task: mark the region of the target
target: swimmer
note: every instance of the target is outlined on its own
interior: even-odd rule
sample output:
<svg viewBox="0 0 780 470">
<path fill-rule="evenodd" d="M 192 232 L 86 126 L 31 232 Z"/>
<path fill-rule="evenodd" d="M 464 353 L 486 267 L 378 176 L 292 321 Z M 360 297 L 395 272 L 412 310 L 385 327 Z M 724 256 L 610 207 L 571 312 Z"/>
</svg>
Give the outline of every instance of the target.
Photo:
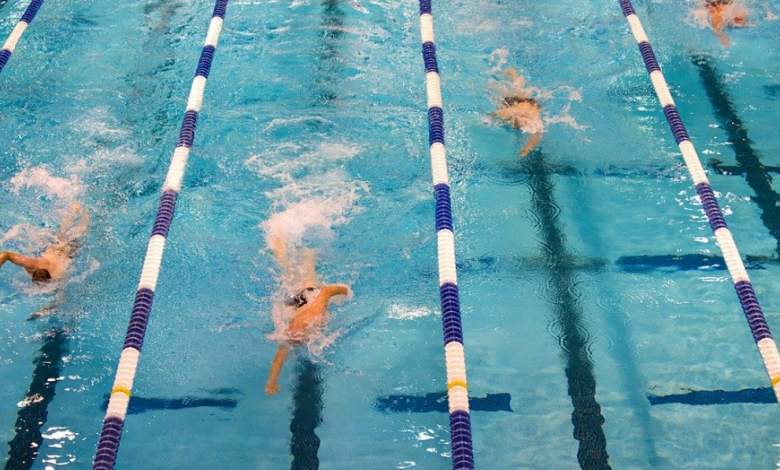
<svg viewBox="0 0 780 470">
<path fill-rule="evenodd" d="M 287 277 L 292 273 L 302 274 L 303 281 L 297 293 L 284 303 L 289 307 L 295 309 L 294 317 L 288 324 L 286 332 L 286 338 L 280 345 L 272 362 L 270 374 L 265 388 L 267 395 L 272 396 L 280 390 L 278 379 L 282 366 L 292 348 L 302 345 L 324 329 L 328 320 L 327 310 L 330 300 L 335 296 L 351 296 L 351 290 L 344 284 L 328 285 L 323 285 L 316 279 L 316 253 L 312 250 L 304 250 L 300 262 L 292 262 L 287 258 L 285 243 L 277 237 L 273 243 L 273 252 L 283 269 L 283 275 Z"/>
<path fill-rule="evenodd" d="M 531 150 L 537 146 L 541 139 L 543 130 L 543 122 L 541 118 L 542 108 L 538 101 L 531 96 L 531 92 L 524 88 L 525 78 L 518 75 L 513 67 L 504 72 L 512 79 L 513 89 L 509 92 L 502 94 L 501 108 L 491 113 L 513 127 L 531 135 L 524 147 L 519 152 L 520 157 L 525 157 Z"/>
<path fill-rule="evenodd" d="M 85 234 L 89 223 L 89 212 L 78 203 L 74 203 L 69 214 L 63 220 L 60 231 L 55 238 L 55 243 L 46 248 L 40 257 L 36 258 L 27 257 L 17 253 L 6 251 L 0 252 L 0 268 L 7 261 L 22 267 L 30 274 L 34 283 L 41 283 L 63 277 L 71 260 L 80 246 L 77 239 Z M 79 223 L 74 226 L 75 220 L 80 217 Z"/>
<path fill-rule="evenodd" d="M 743 5 L 735 3 L 731 0 L 705 0 L 704 3 L 709 19 L 710 25 L 716 35 L 723 45 L 730 46 L 731 43 L 724 31 L 726 27 L 736 28 L 748 26 L 747 21 L 747 12 Z"/>
</svg>

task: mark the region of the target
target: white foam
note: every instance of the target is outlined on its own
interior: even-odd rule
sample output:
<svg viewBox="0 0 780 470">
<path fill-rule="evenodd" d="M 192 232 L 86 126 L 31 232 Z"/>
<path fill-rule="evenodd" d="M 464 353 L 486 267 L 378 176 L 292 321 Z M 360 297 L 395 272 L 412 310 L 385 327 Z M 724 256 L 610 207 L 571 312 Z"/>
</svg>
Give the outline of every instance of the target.
<svg viewBox="0 0 780 470">
<path fill-rule="evenodd" d="M 273 239 L 280 238 L 292 247 L 302 246 L 305 239 L 309 242 L 332 239 L 333 227 L 347 223 L 352 215 L 358 211 L 357 202 L 370 191 L 366 182 L 353 179 L 341 166 L 342 162 L 353 158 L 362 151 L 359 147 L 341 142 L 322 142 L 312 149 L 303 150 L 295 144 L 288 144 L 249 158 L 246 163 L 257 170 L 259 175 L 276 179 L 282 186 L 265 193 L 277 212 L 260 225 L 266 234 L 268 246 Z"/>
<path fill-rule="evenodd" d="M 430 316 L 437 313 L 433 310 L 428 308 L 417 306 L 411 306 L 400 304 L 394 304 L 389 306 L 388 310 L 390 318 L 401 320 L 408 320 Z"/>
<path fill-rule="evenodd" d="M 67 172 L 77 176 L 85 177 L 85 179 L 100 177 L 115 177 L 117 171 L 122 171 L 127 167 L 134 168 L 144 165 L 144 159 L 133 151 L 125 148 L 109 149 L 104 148 L 94 152 L 86 159 L 80 159 L 65 168 Z"/>
<path fill-rule="evenodd" d="M 0 241 L 0 245 L 4 246 L 10 244 L 14 245 L 20 251 L 27 253 L 34 253 L 42 250 L 47 246 L 55 242 L 55 232 L 50 229 L 26 223 L 21 223 L 13 226 L 5 233 Z"/>
<path fill-rule="evenodd" d="M 508 59 L 509 51 L 506 47 L 496 49 L 490 54 L 489 59 L 489 63 L 492 64 L 492 68 L 488 71 L 493 72 L 499 72 L 502 70 Z"/>
<path fill-rule="evenodd" d="M 120 127 L 119 122 L 106 107 L 95 107 L 90 110 L 90 112 L 77 119 L 72 122 L 72 129 L 86 135 L 88 140 L 96 136 L 102 139 L 109 139 L 119 141 L 127 138 L 129 134 L 128 130 Z"/>
<path fill-rule="evenodd" d="M 84 190 L 83 184 L 75 175 L 65 178 L 53 176 L 45 166 L 38 166 L 22 170 L 12 177 L 10 181 L 12 188 L 12 192 L 17 195 L 24 189 L 30 189 L 42 191 L 50 198 L 54 197 L 71 201 L 77 199 L 83 194 Z"/>
<path fill-rule="evenodd" d="M 571 105 L 567 104 L 561 111 L 561 115 L 549 116 L 544 116 L 543 121 L 544 119 L 545 124 L 551 124 L 560 123 L 565 124 L 577 130 L 584 130 L 588 128 L 588 126 L 580 125 L 569 113 Z"/>
<path fill-rule="evenodd" d="M 266 234 L 266 241 L 269 247 L 274 239 L 279 238 L 284 239 L 289 246 L 298 247 L 303 245 L 304 241 L 315 244 L 332 239 L 334 227 L 349 222 L 351 215 L 358 210 L 355 205 L 362 195 L 369 192 L 367 186 L 360 182 L 335 182 L 312 189 L 307 188 L 305 182 L 293 182 L 277 190 L 267 193 L 272 200 L 279 201 L 274 205 L 281 205 L 284 209 L 277 212 L 261 225 Z M 301 193 L 316 192 L 310 197 L 300 197 Z M 328 189 L 332 189 L 331 195 L 324 192 Z M 292 202 L 295 198 L 301 198 L 296 202 Z"/>
</svg>

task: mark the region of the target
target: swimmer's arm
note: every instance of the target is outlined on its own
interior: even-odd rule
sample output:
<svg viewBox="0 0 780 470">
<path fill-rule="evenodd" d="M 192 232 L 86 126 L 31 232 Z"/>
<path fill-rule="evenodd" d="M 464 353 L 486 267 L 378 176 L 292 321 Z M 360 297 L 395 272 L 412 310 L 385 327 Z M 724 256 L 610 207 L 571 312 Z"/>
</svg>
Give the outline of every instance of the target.
<svg viewBox="0 0 780 470">
<path fill-rule="evenodd" d="M 278 392 L 280 388 L 278 384 L 278 379 L 282 366 L 288 355 L 287 347 L 285 344 L 281 344 L 278 349 L 276 354 L 272 362 L 270 374 L 265 389 L 267 394 L 271 396 Z"/>
<path fill-rule="evenodd" d="M 726 34 L 721 30 L 715 30 L 714 32 L 720 41 L 724 46 L 729 46 L 731 45 L 730 40 Z"/>
<path fill-rule="evenodd" d="M 7 251 L 3 251 L 0 255 L 0 268 L 7 260 L 27 270 L 45 269 L 46 268 L 44 260 L 37 258 L 30 258 L 17 253 Z"/>
<path fill-rule="evenodd" d="M 711 9 L 709 13 L 710 13 L 710 18 L 711 26 L 715 34 L 724 46 L 730 46 L 730 41 L 728 37 L 724 32 L 724 21 L 723 16 L 721 11 L 716 9 Z"/>
<path fill-rule="evenodd" d="M 339 295 L 343 295 L 348 296 L 352 293 L 348 286 L 341 284 L 335 284 L 333 285 L 326 285 L 321 288 L 320 295 L 324 295 L 328 299 L 334 296 Z"/>
<path fill-rule="evenodd" d="M 542 134 L 538 132 L 532 135 L 527 142 L 525 146 L 521 149 L 519 153 L 521 157 L 525 157 L 531 150 L 536 147 L 540 141 Z"/>
</svg>

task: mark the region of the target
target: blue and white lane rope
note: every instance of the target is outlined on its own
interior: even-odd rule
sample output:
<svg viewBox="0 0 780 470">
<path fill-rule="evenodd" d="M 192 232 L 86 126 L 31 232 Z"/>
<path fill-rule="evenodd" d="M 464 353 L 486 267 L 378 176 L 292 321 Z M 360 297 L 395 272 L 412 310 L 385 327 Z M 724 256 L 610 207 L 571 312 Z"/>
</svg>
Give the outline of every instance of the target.
<svg viewBox="0 0 780 470">
<path fill-rule="evenodd" d="M 12 54 L 19 40 L 36 15 L 44 0 L 33 0 L 28 6 L 19 22 L 17 23 L 0 51 L 0 73 L 1 73 Z"/>
<path fill-rule="evenodd" d="M 435 49 L 431 0 L 419 0 L 423 59 L 425 64 L 428 113 L 429 141 L 435 200 L 440 291 L 445 351 L 453 469 L 458 470 L 474 469 L 470 416 L 457 277 L 450 193 L 444 137 L 444 126 L 440 80 Z"/>
<path fill-rule="evenodd" d="M 198 115 L 202 102 L 205 87 L 226 11 L 228 0 L 217 0 L 191 89 L 176 148 L 162 190 L 162 194 L 147 251 L 126 336 L 101 433 L 93 465 L 93 470 L 110 470 L 114 468 L 133 383 L 151 309 L 165 244 L 174 213 L 176 203 L 189 153 L 193 143 Z"/>
<path fill-rule="evenodd" d="M 780 354 L 774 341 L 731 233 L 727 226 L 722 212 L 715 197 L 697 153 L 688 135 L 642 25 L 629 0 L 618 0 L 622 10 L 628 21 L 639 48 L 664 113 L 680 150 L 705 211 L 707 217 L 721 249 L 728 269 L 735 286 L 742 307 L 766 368 L 778 402 L 780 402 Z"/>
</svg>

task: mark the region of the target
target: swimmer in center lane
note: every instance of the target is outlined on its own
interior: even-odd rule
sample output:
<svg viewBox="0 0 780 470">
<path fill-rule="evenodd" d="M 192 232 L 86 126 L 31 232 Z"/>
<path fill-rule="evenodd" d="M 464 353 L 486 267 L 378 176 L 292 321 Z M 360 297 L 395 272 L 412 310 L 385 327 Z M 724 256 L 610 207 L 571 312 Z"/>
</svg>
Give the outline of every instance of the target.
<svg viewBox="0 0 780 470">
<path fill-rule="evenodd" d="M 731 43 L 724 31 L 727 27 L 736 28 L 747 27 L 747 12 L 744 6 L 731 0 L 705 0 L 704 4 L 711 28 L 723 45 L 730 46 Z"/>
<path fill-rule="evenodd" d="M 524 157 L 537 146 L 541 139 L 544 126 L 541 116 L 542 107 L 538 101 L 532 97 L 533 89 L 525 89 L 525 78 L 517 74 L 514 68 L 509 68 L 504 73 L 509 76 L 512 81 L 511 89 L 501 95 L 500 109 L 496 110 L 493 114 L 514 128 L 522 131 L 531 135 L 524 147 L 519 152 L 520 157 Z"/>
<path fill-rule="evenodd" d="M 269 377 L 265 389 L 268 396 L 273 395 L 280 390 L 278 379 L 283 364 L 287 358 L 291 349 L 304 344 L 311 339 L 322 332 L 327 323 L 328 317 L 327 309 L 331 300 L 335 296 L 344 296 L 351 297 L 351 289 L 344 284 L 322 285 L 318 282 L 316 275 L 316 253 L 312 250 L 303 250 L 299 260 L 290 260 L 287 256 L 287 249 L 284 241 L 279 238 L 275 238 L 272 245 L 273 253 L 283 269 L 283 278 L 288 280 L 292 277 L 298 277 L 302 280 L 300 288 L 296 294 L 285 302 L 288 308 L 294 309 L 294 317 L 289 321 L 285 334 L 285 338 L 279 346 L 272 363 Z"/>
<path fill-rule="evenodd" d="M 51 244 L 38 258 L 28 257 L 17 253 L 6 251 L 0 252 L 0 268 L 7 261 L 24 268 L 32 277 L 32 281 L 37 283 L 44 282 L 63 277 L 73 257 L 80 247 L 78 239 L 86 233 L 89 223 L 89 212 L 80 204 L 74 203 L 69 214 L 64 218 L 59 232 L 55 237 L 55 243 Z"/>
</svg>

